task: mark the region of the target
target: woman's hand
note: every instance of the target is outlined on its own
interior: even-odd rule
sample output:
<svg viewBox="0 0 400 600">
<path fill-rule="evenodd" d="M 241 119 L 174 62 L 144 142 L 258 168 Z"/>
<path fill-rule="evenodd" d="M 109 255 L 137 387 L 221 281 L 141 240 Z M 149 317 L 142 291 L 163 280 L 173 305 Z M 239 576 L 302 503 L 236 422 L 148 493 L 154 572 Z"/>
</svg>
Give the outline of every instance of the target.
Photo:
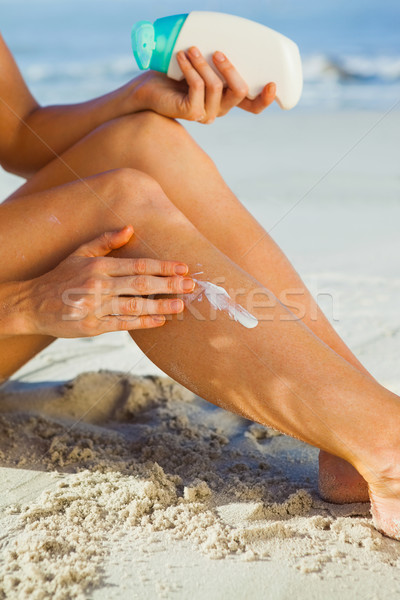
<svg viewBox="0 0 400 600">
<path fill-rule="evenodd" d="M 226 81 L 227 87 L 223 86 L 223 81 L 210 66 L 196 47 L 191 47 L 186 55 L 182 50 L 177 55 L 178 63 L 185 77 L 184 81 L 178 82 L 161 73 L 150 71 L 140 76 L 135 81 L 136 85 L 134 93 L 137 110 L 150 110 L 171 118 L 178 118 L 197 121 L 206 124 L 212 123 L 218 117 L 225 115 L 235 106 L 247 111 L 258 114 L 273 102 L 276 92 L 276 87 L 274 83 L 267 84 L 259 95 L 253 101 L 246 98 L 248 91 L 248 86 L 225 55 L 220 52 L 215 52 L 213 56 L 213 63 Z"/>
<path fill-rule="evenodd" d="M 193 279 L 184 276 L 188 271 L 187 265 L 179 262 L 148 259 L 120 258 L 104 257 L 110 252 L 125 245 L 133 235 L 133 229 L 129 226 L 117 232 L 109 232 L 80 247 L 51 271 L 29 282 L 25 292 L 28 305 L 27 333 L 37 333 L 66 338 L 95 336 L 106 332 L 152 328 L 162 326 L 166 320 L 164 315 L 181 313 L 184 309 L 184 303 L 180 298 L 152 299 L 146 297 L 156 294 L 170 294 L 174 296 L 192 291 L 194 287 Z"/>
</svg>

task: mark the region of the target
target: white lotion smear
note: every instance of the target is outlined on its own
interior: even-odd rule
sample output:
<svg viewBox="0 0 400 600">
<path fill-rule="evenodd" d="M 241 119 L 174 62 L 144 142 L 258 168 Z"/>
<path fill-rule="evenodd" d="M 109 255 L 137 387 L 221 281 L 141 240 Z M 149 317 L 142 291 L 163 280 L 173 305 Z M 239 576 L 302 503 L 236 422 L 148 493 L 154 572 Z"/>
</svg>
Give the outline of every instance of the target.
<svg viewBox="0 0 400 600">
<path fill-rule="evenodd" d="M 224 288 L 207 281 L 201 281 L 193 278 L 197 285 L 205 296 L 213 308 L 219 310 L 226 312 L 233 319 L 248 329 L 256 327 L 258 324 L 257 318 L 255 317 L 239 304 L 235 303 Z"/>
</svg>

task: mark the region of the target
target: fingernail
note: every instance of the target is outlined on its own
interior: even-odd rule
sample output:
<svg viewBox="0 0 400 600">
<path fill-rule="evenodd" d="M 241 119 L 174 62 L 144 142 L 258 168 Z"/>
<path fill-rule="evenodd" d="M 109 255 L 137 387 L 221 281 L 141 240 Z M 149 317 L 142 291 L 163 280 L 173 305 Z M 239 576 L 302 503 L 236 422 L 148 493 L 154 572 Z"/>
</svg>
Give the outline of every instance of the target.
<svg viewBox="0 0 400 600">
<path fill-rule="evenodd" d="M 162 315 L 155 315 L 151 318 L 153 318 L 153 321 L 161 323 L 165 321 L 165 317 Z"/>
<path fill-rule="evenodd" d="M 189 52 L 192 56 L 197 58 L 198 57 L 200 56 L 200 51 L 195 47 L 191 47 Z"/>
<path fill-rule="evenodd" d="M 193 280 L 189 278 L 186 278 L 181 281 L 181 289 L 186 292 L 189 292 L 193 290 L 194 286 L 194 282 Z"/>
<path fill-rule="evenodd" d="M 186 275 L 188 271 L 188 269 L 187 265 L 183 264 L 180 264 L 175 266 L 174 270 L 177 275 Z"/>
<path fill-rule="evenodd" d="M 177 57 L 182 60 L 186 60 L 186 56 L 184 52 L 183 51 L 179 51 L 177 54 Z"/>
<path fill-rule="evenodd" d="M 172 310 L 175 311 L 181 311 L 183 307 L 183 301 L 178 299 L 176 300 L 172 300 L 170 304 Z"/>
<path fill-rule="evenodd" d="M 217 50 L 214 54 L 214 57 L 216 61 L 221 62 L 225 61 L 225 56 L 222 52 L 218 51 Z"/>
</svg>

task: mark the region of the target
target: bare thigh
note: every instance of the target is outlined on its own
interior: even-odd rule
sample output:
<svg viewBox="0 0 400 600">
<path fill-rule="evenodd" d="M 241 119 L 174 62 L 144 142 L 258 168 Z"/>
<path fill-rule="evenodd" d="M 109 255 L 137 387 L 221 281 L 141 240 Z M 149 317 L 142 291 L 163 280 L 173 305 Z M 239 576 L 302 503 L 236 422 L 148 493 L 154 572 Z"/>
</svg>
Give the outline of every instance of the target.
<svg viewBox="0 0 400 600">
<path fill-rule="evenodd" d="M 32 177 L 0 205 L 0 239 L 2 243 L 1 257 L 4 265 L 0 278 L 0 282 L 28 279 L 48 271 L 82 243 L 111 228 L 116 229 L 127 224 L 126 217 L 135 226 L 145 212 L 144 208 L 150 203 L 153 189 L 156 197 L 160 199 L 160 189 L 151 178 L 141 171 L 132 168 L 133 163 L 150 173 L 152 160 L 147 160 L 147 140 L 157 127 L 164 142 L 162 150 L 166 171 L 168 167 L 166 143 L 176 148 L 177 141 L 182 141 L 183 128 L 173 121 L 151 113 L 140 113 L 104 124 L 47 165 Z M 0 341 L 0 378 L 11 374 L 51 342 L 52 338 L 41 336 L 19 336 Z M 162 163 L 161 155 L 153 157 L 154 161 Z"/>
<path fill-rule="evenodd" d="M 118 229 L 131 222 L 142 224 L 152 198 L 160 202 L 163 195 L 161 190 L 151 178 L 137 171 L 131 170 L 116 170 L 34 194 L 20 195 L 0 205 L 0 235 L 2 267 L 0 281 L 10 281 L 27 280 L 40 275 L 54 268 L 59 262 L 83 243 L 92 239 L 103 232 Z M 10 337 L 0 341 L 0 378 L 9 376 L 38 352 L 54 340 L 48 337 L 32 335 Z M 152 256 L 151 248 L 147 248 L 147 255 Z"/>
<path fill-rule="evenodd" d="M 238 265 L 269 289 L 322 340 L 352 364 L 366 373 L 364 368 L 329 323 L 286 256 L 269 235 L 243 206 L 225 183 L 212 161 L 188 134 L 179 123 L 148 111 L 113 120 L 98 128 L 49 164 L 31 179 L 15 194 L 28 193 L 113 168 L 127 167 L 137 169 L 149 175 L 157 181 L 173 204 L 187 217 L 206 238 Z"/>
<path fill-rule="evenodd" d="M 320 336 L 326 323 L 322 314 L 318 314 L 319 320 L 308 318 L 318 310 L 306 287 L 284 254 L 263 228 L 238 200 L 223 179 L 212 161 L 180 124 L 150 111 L 146 111 L 113 120 L 96 129 L 69 149 L 60 157 L 56 158 L 34 176 L 10 198 L 34 192 L 99 173 L 108 169 L 129 168 L 137 169 L 149 175 L 157 181 L 173 204 L 186 216 L 207 239 L 230 258 L 274 292 L 278 298 L 283 290 L 297 290 L 296 300 L 302 305 L 299 311 L 305 323 Z M 289 307 L 296 314 L 296 306 Z"/>
</svg>

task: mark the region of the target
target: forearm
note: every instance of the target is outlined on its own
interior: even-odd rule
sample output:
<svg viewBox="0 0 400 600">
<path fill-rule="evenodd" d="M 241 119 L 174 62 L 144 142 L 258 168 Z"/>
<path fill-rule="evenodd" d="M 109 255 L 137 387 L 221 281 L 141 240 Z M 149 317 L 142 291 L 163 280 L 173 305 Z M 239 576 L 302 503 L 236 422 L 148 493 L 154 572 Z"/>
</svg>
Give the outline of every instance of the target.
<svg viewBox="0 0 400 600">
<path fill-rule="evenodd" d="M 30 290 L 29 282 L 9 282 L 0 284 L 0 340 L 10 336 L 34 333 L 31 329 L 29 314 L 29 288 Z"/>
<path fill-rule="evenodd" d="M 120 88 L 101 97 L 79 104 L 42 107 L 36 107 L 21 122 L 19 132 L 7 168 L 14 173 L 27 177 L 34 173 L 97 127 L 110 120 L 135 111 L 135 80 Z"/>
</svg>

